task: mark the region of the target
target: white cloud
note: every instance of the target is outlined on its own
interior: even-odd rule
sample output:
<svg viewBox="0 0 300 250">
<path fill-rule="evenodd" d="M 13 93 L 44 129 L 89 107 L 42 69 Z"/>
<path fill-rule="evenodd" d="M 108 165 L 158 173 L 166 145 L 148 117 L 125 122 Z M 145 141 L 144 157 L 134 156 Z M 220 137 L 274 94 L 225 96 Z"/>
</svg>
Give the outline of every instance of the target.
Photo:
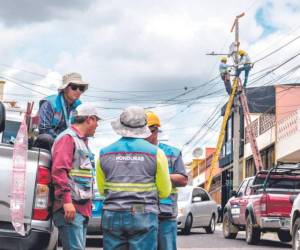
<svg viewBox="0 0 300 250">
<path fill-rule="evenodd" d="M 144 1 L 133 1 L 115 0 L 111 1 L 90 1 L 82 5 L 77 0 L 73 6 L 56 2 L 41 4 L 43 11 L 30 18 L 24 15 L 17 19 L 15 23 L 6 15 L 2 16 L 3 23 L 0 27 L 0 35 L 5 38 L 0 41 L 0 53 L 3 63 L 13 66 L 9 68 L 0 65 L 0 74 L 41 85 L 45 87 L 23 85 L 34 89 L 30 91 L 11 82 L 7 82 L 6 91 L 8 98 L 16 98 L 23 104 L 27 97 L 36 101 L 42 96 L 34 91 L 50 94 L 51 88 L 55 92 L 62 75 L 68 72 L 78 71 L 92 85 L 83 97 L 83 101 L 92 101 L 100 107 L 122 108 L 132 104 L 139 104 L 143 106 L 158 106 L 154 110 L 160 115 L 165 131 L 163 135 L 171 144 L 181 147 L 204 122 L 222 97 L 214 99 L 209 98 L 205 101 L 213 104 L 196 104 L 186 109 L 187 101 L 181 105 L 167 106 L 162 100 L 171 99 L 185 92 L 183 88 L 201 84 L 218 75 L 218 57 L 204 55 L 210 51 L 227 52 L 230 44 L 234 38 L 234 34 L 229 31 L 236 15 L 246 10 L 246 14 L 240 21 L 240 31 L 241 47 L 247 50 L 252 58 L 256 60 L 300 33 L 298 28 L 299 4 L 297 0 L 281 1 L 239 1 L 231 0 L 224 2 L 216 1 L 168 1 L 164 0 Z M 295 42 L 281 52 L 255 65 L 252 74 L 263 68 L 277 63 L 295 54 L 300 44 Z M 214 96 L 221 94 L 226 95 L 222 82 L 214 82 L 206 85 L 178 98 L 185 101 L 217 91 Z M 109 121 L 104 121 L 97 131 L 99 138 L 95 139 L 93 145 L 104 146 L 116 138 L 109 125 Z M 256 11 L 262 7 L 269 24 L 277 29 L 275 33 L 264 36 L 264 27 L 255 18 Z M 214 145 L 217 133 L 209 131 L 207 136 L 195 146 Z M 101 89 L 116 91 L 130 90 L 135 91 L 147 90 L 170 89 L 170 92 L 137 92 L 133 93 L 115 92 L 100 92 Z M 121 110 L 101 109 L 100 111 L 106 118 L 117 117 Z M 2 11 L 11 11 L 10 5 L 2 5 Z M 292 67 L 289 64 L 275 74 L 279 74 Z M 33 4 L 28 3 L 26 8 L 34 11 Z M 38 73 L 44 76 L 27 73 L 22 70 Z M 40 13 L 46 13 L 44 18 L 39 17 Z M 57 14 L 52 10 L 58 10 Z"/>
</svg>

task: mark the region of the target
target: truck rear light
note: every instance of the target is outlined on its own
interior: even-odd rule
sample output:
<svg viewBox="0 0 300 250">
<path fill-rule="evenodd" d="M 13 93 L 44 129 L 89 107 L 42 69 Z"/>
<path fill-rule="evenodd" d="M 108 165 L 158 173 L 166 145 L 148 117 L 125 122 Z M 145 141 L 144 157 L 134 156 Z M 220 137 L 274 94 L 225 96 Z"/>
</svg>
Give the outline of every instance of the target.
<svg viewBox="0 0 300 250">
<path fill-rule="evenodd" d="M 47 185 L 51 183 L 51 177 L 50 170 L 47 168 L 43 166 L 39 166 L 38 168 L 37 183 L 40 184 L 47 184 Z"/>
<path fill-rule="evenodd" d="M 33 215 L 33 219 L 36 220 L 47 220 L 49 216 L 49 207 L 50 203 L 49 198 L 50 193 L 49 190 L 49 186 L 51 182 L 51 178 L 50 171 L 49 169 L 43 166 L 38 166 L 37 182 L 35 196 L 35 201 Z"/>
<path fill-rule="evenodd" d="M 267 206 L 268 194 L 263 194 L 260 200 L 259 208 L 262 214 L 263 213 L 267 213 Z"/>
</svg>

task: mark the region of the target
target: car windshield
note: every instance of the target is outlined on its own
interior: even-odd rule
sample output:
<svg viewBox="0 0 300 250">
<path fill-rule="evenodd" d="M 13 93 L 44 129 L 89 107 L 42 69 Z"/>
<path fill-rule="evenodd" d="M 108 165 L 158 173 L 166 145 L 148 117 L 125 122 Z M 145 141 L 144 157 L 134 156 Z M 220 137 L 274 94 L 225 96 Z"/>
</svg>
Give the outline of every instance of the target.
<svg viewBox="0 0 300 250">
<path fill-rule="evenodd" d="M 184 189 L 179 189 L 178 196 L 178 201 L 188 201 L 190 196 L 190 190 Z"/>
</svg>

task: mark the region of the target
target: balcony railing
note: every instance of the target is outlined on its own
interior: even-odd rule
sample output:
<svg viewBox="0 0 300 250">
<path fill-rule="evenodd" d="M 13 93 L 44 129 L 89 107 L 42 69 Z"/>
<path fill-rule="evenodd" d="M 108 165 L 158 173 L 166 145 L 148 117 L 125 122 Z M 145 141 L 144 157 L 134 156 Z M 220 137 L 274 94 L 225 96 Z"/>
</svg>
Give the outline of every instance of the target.
<svg viewBox="0 0 300 250">
<path fill-rule="evenodd" d="M 277 127 L 277 141 L 279 141 L 294 134 L 298 131 L 300 130 L 300 109 L 297 110 L 293 112 L 288 116 L 279 121 Z"/>
<path fill-rule="evenodd" d="M 275 115 L 266 113 L 261 115 L 258 118 L 251 122 L 251 126 L 254 133 L 255 137 L 257 137 L 260 135 L 261 135 L 270 129 L 275 125 Z M 249 143 L 249 139 L 247 133 L 245 133 L 245 144 L 248 143 Z M 246 132 L 247 128 L 247 126 L 245 129 Z"/>
</svg>

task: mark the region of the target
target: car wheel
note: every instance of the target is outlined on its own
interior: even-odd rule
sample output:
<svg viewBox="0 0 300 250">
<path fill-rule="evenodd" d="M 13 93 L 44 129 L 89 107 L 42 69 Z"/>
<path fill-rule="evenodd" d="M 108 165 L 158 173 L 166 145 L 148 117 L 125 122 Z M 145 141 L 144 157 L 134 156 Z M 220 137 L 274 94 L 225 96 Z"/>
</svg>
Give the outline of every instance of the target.
<svg viewBox="0 0 300 250">
<path fill-rule="evenodd" d="M 246 242 L 250 245 L 256 245 L 260 240 L 261 233 L 259 228 L 257 228 L 253 227 L 253 224 L 251 220 L 250 215 L 247 216 L 246 225 Z"/>
<path fill-rule="evenodd" d="M 293 250 L 300 250 L 300 218 L 297 218 L 293 226 L 292 235 L 292 240 Z"/>
<path fill-rule="evenodd" d="M 204 228 L 206 232 L 206 233 L 210 234 L 214 233 L 215 229 L 216 223 L 215 215 L 213 214 L 211 218 L 210 223 L 208 227 L 204 227 Z"/>
<path fill-rule="evenodd" d="M 185 235 L 189 235 L 192 227 L 192 220 L 193 222 L 192 216 L 190 213 L 187 217 L 187 219 L 186 219 L 184 228 L 182 229 L 182 233 Z"/>
<path fill-rule="evenodd" d="M 277 233 L 278 237 L 280 241 L 286 243 L 286 242 L 290 242 L 292 240 L 292 236 L 291 236 L 289 231 L 279 230 Z"/>
<path fill-rule="evenodd" d="M 224 238 L 229 239 L 235 239 L 238 233 L 239 232 L 232 232 L 232 228 L 236 228 L 235 227 L 230 220 L 228 213 L 229 212 L 225 212 L 224 216 L 223 217 L 223 234 Z"/>
</svg>

